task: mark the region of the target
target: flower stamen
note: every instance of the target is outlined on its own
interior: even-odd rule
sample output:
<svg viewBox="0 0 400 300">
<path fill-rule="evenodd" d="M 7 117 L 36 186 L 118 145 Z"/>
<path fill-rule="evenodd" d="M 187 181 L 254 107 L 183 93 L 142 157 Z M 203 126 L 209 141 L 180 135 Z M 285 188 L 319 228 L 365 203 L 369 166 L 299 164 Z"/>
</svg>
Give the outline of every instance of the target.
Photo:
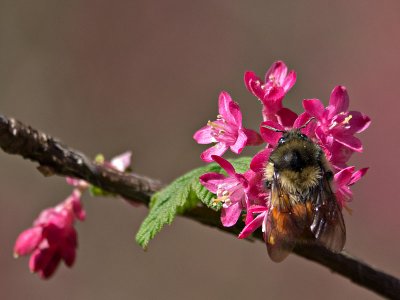
<svg viewBox="0 0 400 300">
<path fill-rule="evenodd" d="M 223 130 L 223 126 L 220 125 L 214 122 L 210 121 L 209 122 L 208 120 L 207 125 L 215 129 L 219 129 Z"/>
</svg>

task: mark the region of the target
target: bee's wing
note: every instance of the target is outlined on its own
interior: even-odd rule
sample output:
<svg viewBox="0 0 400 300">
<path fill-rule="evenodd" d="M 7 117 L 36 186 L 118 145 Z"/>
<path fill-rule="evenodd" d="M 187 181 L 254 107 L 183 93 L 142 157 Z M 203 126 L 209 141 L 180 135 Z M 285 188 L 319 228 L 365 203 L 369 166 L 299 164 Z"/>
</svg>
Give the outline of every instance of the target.
<svg viewBox="0 0 400 300">
<path fill-rule="evenodd" d="M 314 210 L 313 220 L 311 224 L 310 228 L 316 239 L 325 247 L 334 252 L 339 252 L 344 248 L 346 237 L 346 232 L 345 225 L 342 213 L 335 196 L 331 189 L 330 184 L 324 173 L 320 186 L 316 189 L 312 195 L 312 199 Z"/>
<path fill-rule="evenodd" d="M 278 208 L 274 207 L 269 210 L 267 218 L 264 235 L 264 239 L 266 243 L 269 256 L 272 260 L 276 262 L 280 262 L 284 260 L 292 251 L 295 245 L 295 238 L 294 229 L 295 227 L 289 213 L 279 212 Z"/>
<path fill-rule="evenodd" d="M 296 243 L 303 232 L 306 225 L 307 211 L 306 207 L 303 203 L 293 201 L 288 194 L 280 186 L 275 177 L 271 187 L 271 206 L 266 219 L 264 234 L 264 239 L 266 243 L 269 256 L 274 262 L 281 262 L 291 253 Z"/>
</svg>

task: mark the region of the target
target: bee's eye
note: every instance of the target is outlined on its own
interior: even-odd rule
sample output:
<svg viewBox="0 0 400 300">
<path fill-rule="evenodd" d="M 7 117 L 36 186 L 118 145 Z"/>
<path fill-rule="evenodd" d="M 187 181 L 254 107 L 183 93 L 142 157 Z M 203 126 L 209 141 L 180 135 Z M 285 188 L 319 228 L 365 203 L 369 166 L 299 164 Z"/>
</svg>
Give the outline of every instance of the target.
<svg viewBox="0 0 400 300">
<path fill-rule="evenodd" d="M 299 134 L 299 138 L 303 140 L 308 140 L 308 137 L 304 134 Z"/>
<path fill-rule="evenodd" d="M 280 145 L 286 142 L 286 139 L 283 137 L 282 137 L 278 140 L 278 144 Z"/>
</svg>

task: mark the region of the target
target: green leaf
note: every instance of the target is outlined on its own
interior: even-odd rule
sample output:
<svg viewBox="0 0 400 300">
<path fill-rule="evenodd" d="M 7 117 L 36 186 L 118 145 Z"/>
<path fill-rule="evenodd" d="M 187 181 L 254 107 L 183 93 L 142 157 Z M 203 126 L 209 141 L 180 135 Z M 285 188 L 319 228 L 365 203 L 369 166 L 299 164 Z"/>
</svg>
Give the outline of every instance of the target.
<svg viewBox="0 0 400 300">
<path fill-rule="evenodd" d="M 199 177 L 206 173 L 213 172 L 220 173 L 222 170 L 220 166 L 214 162 L 205 166 L 193 170 L 176 179 L 169 185 L 162 190 L 153 195 L 149 204 L 149 214 L 143 222 L 136 236 L 136 240 L 143 248 L 147 248 L 149 242 L 162 228 L 165 224 L 171 224 L 177 214 L 182 213 L 198 205 L 200 201 L 209 207 L 216 210 L 220 209 L 221 205 L 217 207 L 213 206 L 213 200 L 215 196 L 200 184 Z M 236 169 L 238 173 L 243 173 L 248 169 L 251 158 L 245 157 L 230 161 Z"/>
<path fill-rule="evenodd" d="M 234 159 L 228 159 L 235 168 L 236 173 L 242 173 L 246 172 L 249 168 L 252 157 L 240 157 L 242 158 Z"/>
</svg>

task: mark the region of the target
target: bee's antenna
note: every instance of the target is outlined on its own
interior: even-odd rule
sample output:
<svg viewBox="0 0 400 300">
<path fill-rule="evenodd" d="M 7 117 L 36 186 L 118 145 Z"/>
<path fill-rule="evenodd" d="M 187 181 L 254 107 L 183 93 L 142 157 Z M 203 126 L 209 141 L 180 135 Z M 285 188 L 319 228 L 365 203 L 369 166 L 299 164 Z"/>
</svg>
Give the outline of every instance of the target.
<svg viewBox="0 0 400 300">
<path fill-rule="evenodd" d="M 302 129 L 306 127 L 310 122 L 316 120 L 316 118 L 315 117 L 311 117 L 307 122 L 297 129 Z"/>
<path fill-rule="evenodd" d="M 276 132 L 280 132 L 285 133 L 286 131 L 287 130 L 282 130 L 271 127 L 267 125 L 262 125 L 262 127 L 273 131 Z"/>
</svg>

